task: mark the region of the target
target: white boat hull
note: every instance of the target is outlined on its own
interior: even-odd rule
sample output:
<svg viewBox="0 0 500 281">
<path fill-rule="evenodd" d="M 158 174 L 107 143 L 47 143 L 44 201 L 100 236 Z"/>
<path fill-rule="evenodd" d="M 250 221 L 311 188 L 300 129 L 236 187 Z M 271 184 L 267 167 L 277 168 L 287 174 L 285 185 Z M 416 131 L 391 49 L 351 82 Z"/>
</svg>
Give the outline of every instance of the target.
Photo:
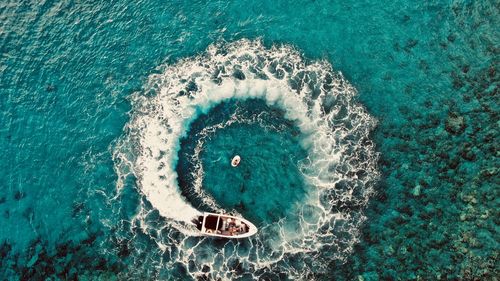
<svg viewBox="0 0 500 281">
<path fill-rule="evenodd" d="M 245 238 L 255 235 L 258 231 L 257 227 L 252 223 L 246 219 L 229 215 L 223 214 L 218 214 L 206 212 L 201 216 L 193 220 L 202 234 L 202 235 L 206 236 L 232 239 Z"/>
</svg>

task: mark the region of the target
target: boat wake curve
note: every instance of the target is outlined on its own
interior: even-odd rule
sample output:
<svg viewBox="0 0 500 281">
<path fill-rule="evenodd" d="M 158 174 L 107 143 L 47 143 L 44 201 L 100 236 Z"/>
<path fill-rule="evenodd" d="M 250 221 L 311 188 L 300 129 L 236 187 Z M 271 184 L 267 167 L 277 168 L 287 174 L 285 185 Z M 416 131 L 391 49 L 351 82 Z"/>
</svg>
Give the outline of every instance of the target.
<svg viewBox="0 0 500 281">
<path fill-rule="evenodd" d="M 193 260 L 198 266 L 187 272 L 194 278 L 207 274 L 199 269 L 208 266 L 213 278 L 229 279 L 238 277 L 238 272 L 229 270 L 235 257 L 251 272 L 263 273 L 284 271 L 297 278 L 308 272 L 319 272 L 332 259 L 345 259 L 357 240 L 360 225 L 364 220 L 363 209 L 373 191 L 373 186 L 378 177 L 376 166 L 377 154 L 368 136 L 376 122 L 357 101 L 355 89 L 325 61 L 305 61 L 294 47 L 285 45 L 266 48 L 260 41 L 240 40 L 236 42 L 212 45 L 203 54 L 182 60 L 173 65 L 162 66 L 159 73 L 151 76 L 144 92 L 134 94 L 132 98 L 133 108 L 131 121 L 126 125 L 124 137 L 120 141 L 114 154 L 116 170 L 119 176 L 117 185 L 118 191 L 127 176 L 132 173 L 143 196 L 159 214 L 167 219 L 171 231 L 180 231 L 184 235 L 158 239 L 153 237 L 162 248 L 175 247 L 184 254 L 171 261 L 186 264 Z M 193 248 L 183 244 L 194 231 L 186 228 L 201 212 L 188 203 L 179 188 L 176 170 L 181 139 L 185 137 L 192 122 L 222 102 L 235 100 L 261 99 L 269 105 L 283 109 L 286 119 L 293 121 L 301 131 L 300 144 L 307 153 L 307 161 L 300 162 L 300 170 L 309 189 L 307 194 L 296 208 L 297 217 L 280 219 L 276 224 L 259 226 L 259 233 L 251 238 L 250 246 L 235 242 L 233 250 L 223 255 L 220 263 L 198 253 L 205 251 L 219 252 L 211 242 L 198 243 Z M 202 187 L 205 172 L 198 154 L 193 155 L 197 173 L 193 184 L 197 197 L 219 214 L 225 211 Z M 294 262 L 296 256 L 302 256 L 302 263 Z M 287 260 L 287 269 L 283 268 L 282 259 Z M 210 132 L 216 134 L 218 127 Z"/>
</svg>

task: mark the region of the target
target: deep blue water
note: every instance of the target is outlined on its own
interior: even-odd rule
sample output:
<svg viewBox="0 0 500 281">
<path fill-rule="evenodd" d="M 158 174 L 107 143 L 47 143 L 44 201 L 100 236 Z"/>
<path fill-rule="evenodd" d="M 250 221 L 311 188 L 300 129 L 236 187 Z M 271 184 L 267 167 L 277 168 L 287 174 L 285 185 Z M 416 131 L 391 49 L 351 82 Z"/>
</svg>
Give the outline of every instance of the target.
<svg viewBox="0 0 500 281">
<path fill-rule="evenodd" d="M 241 102 L 235 100 L 221 103 L 207 115 L 198 118 L 191 126 L 189 135 L 182 144 L 177 171 L 179 178 L 181 189 L 185 190 L 185 194 L 198 209 L 207 208 L 207 211 L 215 211 L 209 206 L 205 206 L 191 186 L 193 181 L 193 167 L 190 155 L 195 154 L 196 145 L 201 137 L 204 141 L 204 149 L 201 156 L 204 173 L 204 179 L 203 188 L 209 193 L 213 194 L 215 200 L 226 208 L 235 209 L 258 225 L 277 221 L 287 215 L 287 211 L 305 195 L 306 191 L 303 177 L 297 164 L 306 159 L 308 153 L 300 146 L 299 139 L 300 131 L 284 117 L 284 112 L 266 105 L 261 99 Z M 238 154 L 243 160 L 237 168 L 232 168 L 229 159 L 231 159 Z M 203 134 L 203 129 L 221 124 L 221 128 L 211 134 Z M 227 116 L 237 116 L 238 122 L 225 125 L 227 120 Z M 201 201 L 198 206 L 197 201 Z"/>
<path fill-rule="evenodd" d="M 0 151 L 0 278 L 10 280 L 82 279 L 179 280 L 205 279 L 262 280 L 492 280 L 499 275 L 498 114 L 499 50 L 499 3 L 495 1 L 338 1 L 312 1 L 136 1 L 129 3 L 94 2 L 10 1 L 0 3 Z M 239 241 L 214 240 L 191 235 L 183 222 L 193 212 L 205 210 L 232 211 L 256 222 L 263 229 L 256 238 Z M 235 154 L 242 154 L 242 165 L 232 170 L 227 162 Z"/>
</svg>

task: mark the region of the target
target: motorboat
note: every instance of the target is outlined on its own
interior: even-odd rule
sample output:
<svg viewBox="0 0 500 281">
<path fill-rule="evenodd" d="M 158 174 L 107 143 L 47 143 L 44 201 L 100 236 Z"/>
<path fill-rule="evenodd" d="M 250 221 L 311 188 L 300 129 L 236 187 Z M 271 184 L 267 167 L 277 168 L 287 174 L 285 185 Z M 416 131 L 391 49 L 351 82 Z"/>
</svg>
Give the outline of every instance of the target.
<svg viewBox="0 0 500 281">
<path fill-rule="evenodd" d="M 204 236 L 208 236 L 224 238 L 244 238 L 249 237 L 257 233 L 258 230 L 256 226 L 246 219 L 225 214 L 218 214 L 214 213 L 204 212 L 203 215 L 193 219 L 193 222 Z"/>
<path fill-rule="evenodd" d="M 237 156 L 234 156 L 231 162 L 231 166 L 233 167 L 237 167 L 239 164 L 241 160 L 241 157 L 239 155 L 235 155 Z"/>
</svg>

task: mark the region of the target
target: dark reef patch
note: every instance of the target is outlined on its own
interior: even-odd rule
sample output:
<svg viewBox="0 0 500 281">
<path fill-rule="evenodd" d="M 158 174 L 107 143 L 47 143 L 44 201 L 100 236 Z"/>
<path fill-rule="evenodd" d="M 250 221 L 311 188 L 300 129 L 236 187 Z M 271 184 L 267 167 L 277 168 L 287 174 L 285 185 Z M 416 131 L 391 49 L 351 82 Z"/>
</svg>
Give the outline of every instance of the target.
<svg viewBox="0 0 500 281">
<path fill-rule="evenodd" d="M 26 193 L 22 191 L 19 190 L 15 192 L 14 194 L 14 198 L 17 202 L 18 201 L 26 197 Z"/>
<path fill-rule="evenodd" d="M 0 246 L 0 276 L 16 276 L 21 280 L 45 280 L 49 279 L 64 280 L 78 280 L 84 278 L 92 279 L 106 277 L 111 278 L 116 275 L 125 270 L 125 265 L 117 259 L 113 260 L 105 257 L 95 251 L 100 247 L 95 244 L 95 239 L 88 240 L 83 244 L 76 241 L 69 241 L 58 244 L 53 248 L 48 246 L 48 242 L 39 237 L 31 242 L 26 252 L 22 253 L 15 253 L 11 251 L 12 247 L 7 242 L 3 242 Z M 91 237 L 98 235 L 94 233 Z"/>
<path fill-rule="evenodd" d="M 401 275 L 406 280 L 495 280 L 500 272 L 498 261 L 498 236 L 500 211 L 498 205 L 500 181 L 498 175 L 499 160 L 497 156 L 500 137 L 498 130 L 500 96 L 498 92 L 499 73 L 497 64 L 479 69 L 455 72 L 461 82 L 460 93 L 444 102 L 452 109 L 447 112 L 442 112 L 441 104 L 426 102 L 425 106 L 435 112 L 430 115 L 422 115 L 407 107 L 401 109 L 405 121 L 403 129 L 382 125 L 376 131 L 377 143 L 382 143 L 382 138 L 393 145 L 383 148 L 379 165 L 383 174 L 383 180 L 378 184 L 377 193 L 368 210 L 369 223 L 362 229 L 362 243 L 356 246 L 355 254 L 345 265 L 331 263 L 335 276 L 342 276 L 343 280 L 400 280 Z M 463 105 L 458 102 L 464 95 L 469 101 Z M 418 149 L 417 143 L 429 149 Z M 317 276 L 321 280 L 329 280 L 324 276 Z M 439 115 L 444 116 L 444 121 L 439 121 Z"/>
</svg>

